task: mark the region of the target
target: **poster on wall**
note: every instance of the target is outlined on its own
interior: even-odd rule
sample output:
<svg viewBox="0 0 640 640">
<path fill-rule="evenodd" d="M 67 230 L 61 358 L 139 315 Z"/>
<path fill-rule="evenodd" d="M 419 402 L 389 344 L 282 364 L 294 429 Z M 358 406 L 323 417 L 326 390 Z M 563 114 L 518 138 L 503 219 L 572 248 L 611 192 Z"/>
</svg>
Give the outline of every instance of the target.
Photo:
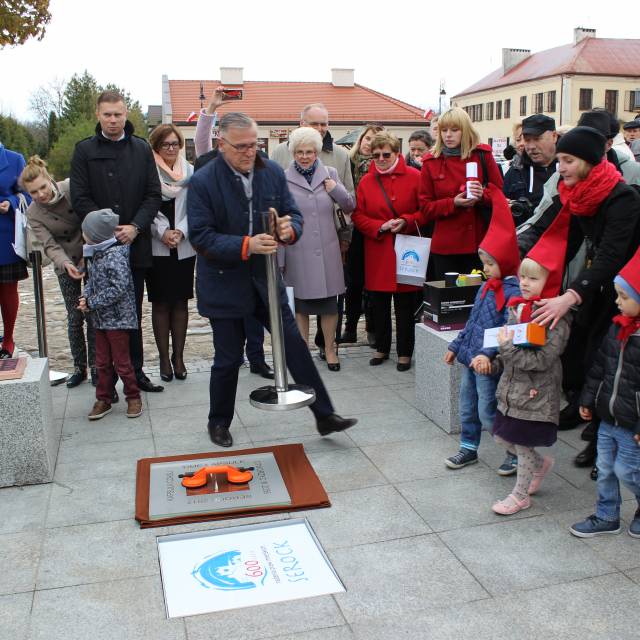
<svg viewBox="0 0 640 640">
<path fill-rule="evenodd" d="M 158 537 L 157 541 L 162 581 L 168 619 L 344 592 L 345 588 L 326 555 L 306 518 L 305 518 Z"/>
</svg>

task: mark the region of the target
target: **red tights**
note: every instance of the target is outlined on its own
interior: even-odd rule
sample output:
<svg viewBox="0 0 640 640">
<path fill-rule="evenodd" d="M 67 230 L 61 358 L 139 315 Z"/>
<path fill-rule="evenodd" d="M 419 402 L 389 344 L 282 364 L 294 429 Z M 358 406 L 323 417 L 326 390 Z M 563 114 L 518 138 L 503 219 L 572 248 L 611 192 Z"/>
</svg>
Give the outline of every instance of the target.
<svg viewBox="0 0 640 640">
<path fill-rule="evenodd" d="M 18 281 L 6 283 L 0 283 L 0 313 L 2 317 L 3 327 L 3 337 L 2 348 L 13 354 L 15 346 L 13 338 L 13 333 L 18 311 L 19 304 L 18 287 Z"/>
</svg>

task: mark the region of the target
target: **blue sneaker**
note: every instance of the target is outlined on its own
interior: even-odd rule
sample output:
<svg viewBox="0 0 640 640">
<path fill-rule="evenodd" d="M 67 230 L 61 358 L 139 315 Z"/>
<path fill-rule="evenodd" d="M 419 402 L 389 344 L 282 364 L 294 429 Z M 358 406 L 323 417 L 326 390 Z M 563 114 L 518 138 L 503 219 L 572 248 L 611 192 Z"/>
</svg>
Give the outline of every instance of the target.
<svg viewBox="0 0 640 640">
<path fill-rule="evenodd" d="M 507 452 L 505 459 L 497 470 L 497 473 L 501 476 L 509 476 L 513 475 L 517 473 L 517 468 L 518 460 L 517 456 L 511 453 L 512 452 Z"/>
<path fill-rule="evenodd" d="M 636 538 L 640 538 L 640 506 L 636 512 L 634 518 L 631 523 L 628 532 L 630 536 Z"/>
<path fill-rule="evenodd" d="M 599 518 L 595 514 L 590 516 L 583 521 L 577 523 L 571 526 L 569 530 L 572 535 L 582 538 L 589 538 L 606 534 L 616 534 L 621 533 L 620 520 L 610 521 Z"/>
<path fill-rule="evenodd" d="M 461 448 L 459 452 L 453 456 L 445 459 L 445 465 L 451 469 L 458 469 L 468 465 L 473 464 L 478 462 L 478 457 L 477 452 L 469 449 Z"/>
</svg>

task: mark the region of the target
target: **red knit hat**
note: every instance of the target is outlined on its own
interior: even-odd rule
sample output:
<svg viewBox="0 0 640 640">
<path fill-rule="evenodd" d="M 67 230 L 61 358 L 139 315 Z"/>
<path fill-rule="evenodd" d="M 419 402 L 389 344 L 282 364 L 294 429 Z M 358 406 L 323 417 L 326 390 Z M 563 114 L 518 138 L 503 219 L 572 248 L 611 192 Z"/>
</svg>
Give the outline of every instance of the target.
<svg viewBox="0 0 640 640">
<path fill-rule="evenodd" d="M 640 247 L 636 252 L 629 262 L 624 266 L 614 280 L 618 284 L 635 300 L 640 302 Z"/>
<path fill-rule="evenodd" d="M 490 182 L 485 188 L 485 192 L 492 201 L 492 213 L 489 227 L 479 247 L 483 251 L 490 255 L 496 262 L 500 268 L 502 278 L 512 275 L 517 275 L 520 260 L 513 217 L 507 200 L 501 190 Z"/>
<path fill-rule="evenodd" d="M 551 298 L 559 295 L 563 278 L 571 213 L 564 207 L 555 219 L 526 256 L 542 266 L 549 272 L 547 280 L 541 294 L 541 298 Z"/>
</svg>

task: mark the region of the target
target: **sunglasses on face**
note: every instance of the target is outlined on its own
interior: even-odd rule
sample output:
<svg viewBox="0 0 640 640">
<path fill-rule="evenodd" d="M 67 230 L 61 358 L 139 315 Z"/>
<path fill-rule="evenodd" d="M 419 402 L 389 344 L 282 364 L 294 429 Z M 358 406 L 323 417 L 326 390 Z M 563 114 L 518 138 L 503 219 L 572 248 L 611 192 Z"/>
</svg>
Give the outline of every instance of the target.
<svg viewBox="0 0 640 640">
<path fill-rule="evenodd" d="M 382 159 L 380 158 L 388 159 L 392 156 L 392 152 L 373 152 L 371 156 L 375 159 Z"/>
</svg>

